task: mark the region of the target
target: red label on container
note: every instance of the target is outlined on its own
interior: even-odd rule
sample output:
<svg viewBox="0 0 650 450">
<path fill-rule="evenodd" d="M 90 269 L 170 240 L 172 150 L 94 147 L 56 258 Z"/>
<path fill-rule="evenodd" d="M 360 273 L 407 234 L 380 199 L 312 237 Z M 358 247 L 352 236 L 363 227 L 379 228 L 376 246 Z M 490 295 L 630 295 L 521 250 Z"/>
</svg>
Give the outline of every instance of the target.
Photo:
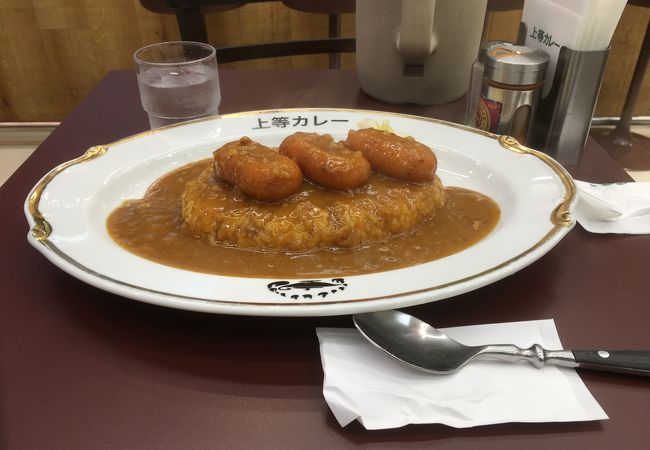
<svg viewBox="0 0 650 450">
<path fill-rule="evenodd" d="M 478 103 L 475 120 L 475 127 L 487 131 L 494 133 L 497 133 L 502 109 L 502 103 L 492 100 L 486 98 L 481 96 Z"/>
</svg>

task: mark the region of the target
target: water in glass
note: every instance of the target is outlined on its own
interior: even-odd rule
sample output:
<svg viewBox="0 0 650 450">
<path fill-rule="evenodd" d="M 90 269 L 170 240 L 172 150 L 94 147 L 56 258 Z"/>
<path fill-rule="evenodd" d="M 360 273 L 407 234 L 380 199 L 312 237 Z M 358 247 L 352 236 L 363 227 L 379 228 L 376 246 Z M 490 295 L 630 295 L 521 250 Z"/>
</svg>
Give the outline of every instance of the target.
<svg viewBox="0 0 650 450">
<path fill-rule="evenodd" d="M 158 66 L 148 67 L 138 75 L 142 105 L 149 115 L 151 127 L 155 128 L 185 120 L 209 116 L 218 114 L 218 109 L 221 98 L 218 73 L 215 66 L 208 65 L 196 65 L 188 67 Z"/>
</svg>

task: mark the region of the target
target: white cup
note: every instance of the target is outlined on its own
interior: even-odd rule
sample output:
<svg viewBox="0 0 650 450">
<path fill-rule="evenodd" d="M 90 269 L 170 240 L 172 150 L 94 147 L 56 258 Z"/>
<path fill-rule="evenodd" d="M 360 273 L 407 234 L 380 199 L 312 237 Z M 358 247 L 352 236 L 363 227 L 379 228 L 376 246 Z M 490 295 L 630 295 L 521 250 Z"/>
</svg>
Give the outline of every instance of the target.
<svg viewBox="0 0 650 450">
<path fill-rule="evenodd" d="M 488 0 L 357 0 L 356 13 L 356 39 L 357 69 L 361 88 L 372 97 L 391 103 L 412 103 L 422 105 L 429 105 L 447 103 L 462 96 L 468 87 L 472 64 L 478 53 Z"/>
</svg>

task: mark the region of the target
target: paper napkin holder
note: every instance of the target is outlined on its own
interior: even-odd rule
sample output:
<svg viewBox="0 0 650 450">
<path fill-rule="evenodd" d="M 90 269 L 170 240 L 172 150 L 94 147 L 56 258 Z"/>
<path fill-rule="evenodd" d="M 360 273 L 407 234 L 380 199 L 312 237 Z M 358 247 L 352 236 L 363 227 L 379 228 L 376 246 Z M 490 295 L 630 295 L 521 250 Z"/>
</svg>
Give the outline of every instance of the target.
<svg viewBox="0 0 650 450">
<path fill-rule="evenodd" d="M 610 49 L 595 51 L 577 51 L 562 45 L 551 88 L 547 96 L 540 99 L 532 132 L 530 146 L 548 154 L 563 165 L 575 165 L 580 161 L 589 132 Z M 527 33 L 526 24 L 522 22 L 519 29 L 518 42 L 524 46 Z"/>
</svg>

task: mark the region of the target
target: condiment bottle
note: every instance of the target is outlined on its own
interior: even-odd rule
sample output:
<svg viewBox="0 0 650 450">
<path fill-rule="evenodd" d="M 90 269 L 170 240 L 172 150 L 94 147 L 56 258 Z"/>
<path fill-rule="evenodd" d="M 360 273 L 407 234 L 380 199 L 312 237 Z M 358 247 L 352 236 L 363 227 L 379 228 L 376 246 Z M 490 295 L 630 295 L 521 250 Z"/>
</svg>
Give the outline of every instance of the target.
<svg viewBox="0 0 650 450">
<path fill-rule="evenodd" d="M 480 44 L 478 55 L 472 66 L 469 85 L 467 93 L 467 98 L 464 123 L 471 126 L 475 125 L 476 110 L 478 105 L 482 84 L 485 61 L 488 49 L 499 45 L 504 46 L 512 46 L 516 44 L 506 41 L 492 40 L 490 41 L 485 41 Z"/>
<path fill-rule="evenodd" d="M 544 78 L 549 59 L 548 54 L 544 51 L 522 46 L 510 46 L 498 45 L 488 49 L 486 54 L 484 75 L 475 120 L 475 127 L 498 134 L 510 135 L 523 144 L 528 141 L 538 102 L 544 82 Z"/>
</svg>

